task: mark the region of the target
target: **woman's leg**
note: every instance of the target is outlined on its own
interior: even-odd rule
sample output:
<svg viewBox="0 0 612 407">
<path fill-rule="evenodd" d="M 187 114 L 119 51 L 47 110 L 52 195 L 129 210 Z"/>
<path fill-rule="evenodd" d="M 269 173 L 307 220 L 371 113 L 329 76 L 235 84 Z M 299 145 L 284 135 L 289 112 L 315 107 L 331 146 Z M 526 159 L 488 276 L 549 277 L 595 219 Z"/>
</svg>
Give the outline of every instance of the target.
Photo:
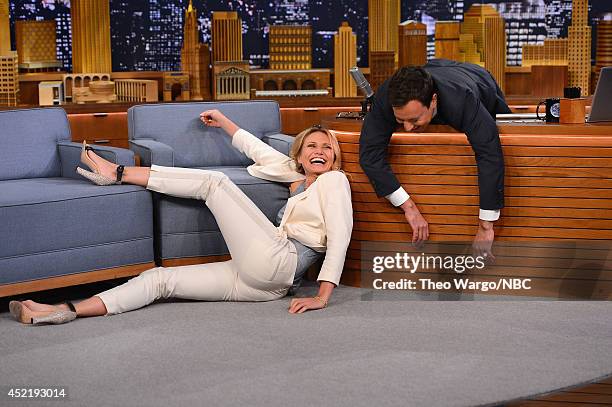
<svg viewBox="0 0 612 407">
<path fill-rule="evenodd" d="M 132 166 L 128 167 L 125 167 L 122 178 L 123 183 L 138 185 L 146 187 L 149 177 L 150 171 L 150 167 L 141 167 Z M 88 157 L 97 165 L 101 175 L 111 179 L 116 179 L 116 170 L 118 165 L 108 161 L 97 155 L 94 151 L 90 150 L 87 153 Z"/>
<path fill-rule="evenodd" d="M 131 311 L 145 306 L 159 299 L 175 298 L 205 301 L 265 301 L 283 297 L 287 290 L 283 287 L 272 290 L 260 290 L 249 287 L 245 287 L 238 277 L 238 273 L 232 261 L 223 262 L 166 268 L 160 267 L 148 270 L 125 283 L 96 295 L 86 300 L 74 304 L 78 317 L 87 317 L 116 314 Z M 67 304 L 52 305 L 42 304 L 28 300 L 21 303 L 28 308 L 28 317 L 43 317 L 54 311 L 69 309 Z"/>
<path fill-rule="evenodd" d="M 273 225 L 261 211 L 225 174 L 215 171 L 156 166 L 152 166 L 147 188 L 162 193 L 180 197 L 204 200 L 214 216 L 225 240 L 240 279 L 248 285 L 256 289 L 272 289 L 280 283 L 291 284 L 297 261 L 293 244 Z"/>
<path fill-rule="evenodd" d="M 236 279 L 236 273 L 233 269 L 231 261 L 223 262 L 165 268 L 161 267 L 151 269 L 142 273 L 138 276 L 119 286 L 96 295 L 104 305 L 108 315 L 121 313 L 137 309 L 160 299 L 175 298 L 210 301 L 234 300 L 234 290 Z"/>
<path fill-rule="evenodd" d="M 74 304 L 76 311 L 78 317 L 88 317 L 105 315 L 107 312 L 105 305 L 99 297 L 94 296 Z M 33 312 L 33 316 L 43 316 L 51 312 L 59 310 L 69 310 L 68 304 L 49 305 L 35 302 L 31 300 L 26 300 L 21 303 Z"/>
</svg>

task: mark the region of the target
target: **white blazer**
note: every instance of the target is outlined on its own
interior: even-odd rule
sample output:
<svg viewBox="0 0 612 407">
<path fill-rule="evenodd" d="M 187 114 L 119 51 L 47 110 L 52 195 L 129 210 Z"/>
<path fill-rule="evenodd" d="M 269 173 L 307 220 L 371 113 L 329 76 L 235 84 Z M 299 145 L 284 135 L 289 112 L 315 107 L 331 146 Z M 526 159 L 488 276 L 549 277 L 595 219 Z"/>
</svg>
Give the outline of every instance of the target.
<svg viewBox="0 0 612 407">
<path fill-rule="evenodd" d="M 289 198 L 284 215 L 278 228 L 281 235 L 295 239 L 319 252 L 325 252 L 325 257 L 317 281 L 327 281 L 338 285 L 343 268 L 347 249 L 350 241 L 353 223 L 353 218 L 350 186 L 345 174 L 339 171 L 331 171 L 319 176 L 313 184 L 303 192 Z M 305 179 L 304 175 L 297 172 L 293 160 L 265 143 L 245 130 L 239 129 L 232 137 L 232 145 L 256 162 L 246 169 L 254 177 L 276 182 L 289 183 Z"/>
</svg>

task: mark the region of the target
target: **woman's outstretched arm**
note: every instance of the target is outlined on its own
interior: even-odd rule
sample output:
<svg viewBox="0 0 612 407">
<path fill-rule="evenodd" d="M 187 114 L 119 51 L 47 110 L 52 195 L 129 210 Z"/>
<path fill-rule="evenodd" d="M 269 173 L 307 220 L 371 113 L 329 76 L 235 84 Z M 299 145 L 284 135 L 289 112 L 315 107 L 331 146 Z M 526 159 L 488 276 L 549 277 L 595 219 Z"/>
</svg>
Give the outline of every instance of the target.
<svg viewBox="0 0 612 407">
<path fill-rule="evenodd" d="M 271 181 L 280 182 L 292 182 L 303 179 L 303 175 L 296 173 L 292 159 L 286 155 L 275 149 L 247 131 L 238 127 L 234 122 L 227 118 L 224 114 L 217 110 L 208 110 L 200 114 L 200 118 L 203 123 L 208 126 L 222 128 L 232 139 L 232 146 L 255 162 L 255 165 L 248 167 L 257 173 L 249 172 L 251 175 Z"/>
<path fill-rule="evenodd" d="M 208 126 L 214 127 L 218 127 L 224 130 L 230 137 L 234 135 L 239 129 L 239 128 L 234 122 L 229 119 L 222 113 L 218 110 L 214 109 L 212 110 L 208 110 L 201 113 L 200 116 L 201 121 Z"/>
</svg>

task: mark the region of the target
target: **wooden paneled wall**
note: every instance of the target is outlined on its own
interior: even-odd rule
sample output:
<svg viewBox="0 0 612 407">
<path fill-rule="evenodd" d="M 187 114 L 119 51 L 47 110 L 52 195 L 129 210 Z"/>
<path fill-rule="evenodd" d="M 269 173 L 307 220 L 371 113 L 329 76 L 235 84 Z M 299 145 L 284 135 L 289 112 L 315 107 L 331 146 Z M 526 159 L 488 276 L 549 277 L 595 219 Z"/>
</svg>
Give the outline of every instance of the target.
<svg viewBox="0 0 612 407">
<path fill-rule="evenodd" d="M 561 136 L 505 135 L 501 134 L 506 167 L 505 188 L 505 207 L 495 225 L 496 243 L 493 252 L 497 257 L 495 264 L 477 272 L 466 273 L 470 278 L 485 281 L 507 277 L 531 278 L 532 290 L 504 294 L 546 296 L 569 298 L 612 298 L 612 136 Z M 477 169 L 473 152 L 464 134 L 397 134 L 393 136 L 389 150 L 389 160 L 394 172 L 410 194 L 429 224 L 430 242 L 472 242 L 478 223 L 479 197 L 477 182 Z M 378 198 L 358 163 L 358 133 L 337 132 L 343 155 L 343 168 L 351 180 L 354 215 L 354 229 L 343 276 L 343 284 L 360 285 L 363 278 L 371 277 L 361 262 L 365 251 L 377 246 L 382 251 L 393 252 L 402 246 L 393 242 L 408 242 L 413 235 L 402 211 L 391 206 L 385 198 Z M 414 280 L 433 277 L 431 272 L 420 271 L 414 274 L 399 272 L 397 276 Z M 440 272 L 434 278 L 450 278 L 453 273 Z"/>
</svg>

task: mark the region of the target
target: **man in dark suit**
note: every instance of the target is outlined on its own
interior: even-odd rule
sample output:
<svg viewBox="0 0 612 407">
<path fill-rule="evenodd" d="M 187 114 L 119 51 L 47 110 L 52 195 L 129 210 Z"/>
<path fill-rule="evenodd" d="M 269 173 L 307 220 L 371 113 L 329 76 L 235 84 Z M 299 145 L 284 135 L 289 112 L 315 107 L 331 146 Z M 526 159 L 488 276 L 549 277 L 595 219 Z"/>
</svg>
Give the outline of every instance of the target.
<svg viewBox="0 0 612 407">
<path fill-rule="evenodd" d="M 479 227 L 474 240 L 476 254 L 492 256 L 491 247 L 494 237 L 493 224 L 499 217 L 499 211 L 504 205 L 504 160 L 495 119 L 495 113 L 510 113 L 502 92 L 489 72 L 477 65 L 444 60 L 433 60 L 421 67 L 403 67 L 378 88 L 371 110 L 365 118 L 360 139 L 360 164 L 373 186 L 378 196 L 384 196 L 395 206 L 401 207 L 413 231 L 413 243 L 421 243 L 429 238 L 428 224 L 393 173 L 386 157 L 387 149 L 392 133 L 400 126 L 407 132 L 420 132 L 430 123 L 448 125 L 466 134 L 476 156 L 480 195 Z"/>
</svg>

